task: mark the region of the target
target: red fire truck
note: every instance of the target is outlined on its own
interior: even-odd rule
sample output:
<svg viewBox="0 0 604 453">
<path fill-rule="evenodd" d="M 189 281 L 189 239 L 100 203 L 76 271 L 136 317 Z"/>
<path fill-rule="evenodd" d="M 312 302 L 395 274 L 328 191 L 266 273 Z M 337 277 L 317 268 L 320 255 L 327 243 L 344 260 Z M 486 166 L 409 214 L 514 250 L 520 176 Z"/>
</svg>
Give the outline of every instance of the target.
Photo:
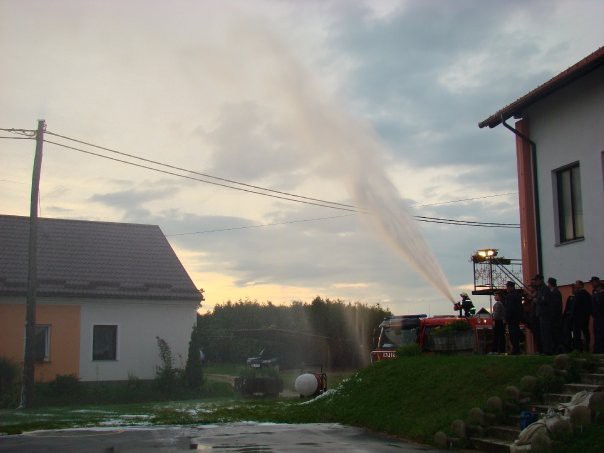
<svg viewBox="0 0 604 453">
<path fill-rule="evenodd" d="M 404 345 L 419 344 L 423 351 L 440 352 L 486 352 L 492 340 L 492 320 L 490 314 L 485 311 L 469 317 L 459 317 L 450 315 L 429 317 L 425 314 L 413 315 L 392 316 L 385 319 L 379 326 L 374 337 L 374 348 L 371 352 L 371 363 L 396 357 L 396 349 Z"/>
</svg>

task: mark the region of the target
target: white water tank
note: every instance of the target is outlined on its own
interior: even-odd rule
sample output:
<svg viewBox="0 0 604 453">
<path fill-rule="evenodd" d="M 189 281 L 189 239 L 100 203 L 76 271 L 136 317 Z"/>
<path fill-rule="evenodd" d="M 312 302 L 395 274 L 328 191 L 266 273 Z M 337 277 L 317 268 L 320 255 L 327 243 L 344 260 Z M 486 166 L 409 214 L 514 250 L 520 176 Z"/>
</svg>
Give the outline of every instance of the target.
<svg viewBox="0 0 604 453">
<path fill-rule="evenodd" d="M 308 373 L 304 373 L 297 377 L 294 383 L 294 387 L 297 393 L 303 396 L 310 396 L 316 393 L 319 387 L 319 381 L 316 375 Z"/>
</svg>

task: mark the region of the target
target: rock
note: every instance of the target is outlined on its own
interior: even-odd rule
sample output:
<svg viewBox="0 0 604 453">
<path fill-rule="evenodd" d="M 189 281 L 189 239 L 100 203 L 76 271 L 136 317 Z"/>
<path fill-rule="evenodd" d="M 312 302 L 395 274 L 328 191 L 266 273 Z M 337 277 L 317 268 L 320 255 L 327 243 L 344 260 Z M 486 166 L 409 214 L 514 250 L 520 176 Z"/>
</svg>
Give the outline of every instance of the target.
<svg viewBox="0 0 604 453">
<path fill-rule="evenodd" d="M 594 415 L 604 412 L 604 392 L 594 392 L 589 401 L 589 406 L 592 411 Z"/>
<path fill-rule="evenodd" d="M 580 428 L 588 426 L 591 424 L 591 409 L 587 406 L 576 406 L 571 409 L 570 414 L 570 419 L 572 426 L 576 428 Z"/>
<path fill-rule="evenodd" d="M 571 422 L 567 419 L 561 418 L 556 421 L 550 426 L 550 430 L 554 438 L 559 440 L 560 439 L 567 437 L 571 435 L 573 430 Z"/>
<path fill-rule="evenodd" d="M 501 412 L 502 408 L 502 401 L 500 397 L 496 396 L 491 396 L 493 397 L 488 398 L 486 402 L 486 407 L 487 411 L 493 413 L 497 413 Z"/>
<path fill-rule="evenodd" d="M 538 369 L 537 374 L 539 377 L 546 378 L 552 378 L 555 376 L 555 372 L 554 368 L 550 365 L 544 364 Z"/>
<path fill-rule="evenodd" d="M 484 411 L 477 407 L 475 407 L 469 410 L 469 419 L 471 424 L 475 424 L 477 425 L 484 426 L 485 422 Z"/>
<path fill-rule="evenodd" d="M 540 432 L 535 435 L 531 441 L 531 453 L 548 453 L 552 451 L 552 444 L 551 440 L 548 435 L 543 432 Z"/>
<path fill-rule="evenodd" d="M 466 438 L 467 434 L 466 424 L 462 419 L 458 419 L 453 421 L 451 425 L 451 429 L 455 436 L 459 438 Z"/>
<path fill-rule="evenodd" d="M 468 424 L 466 430 L 468 437 L 482 437 L 484 434 L 484 429 L 482 426 L 474 424 L 470 424 L 469 426 Z"/>
<path fill-rule="evenodd" d="M 509 400 L 516 402 L 519 400 L 520 396 L 520 390 L 515 386 L 511 385 L 506 387 L 504 391 L 505 395 L 505 397 Z"/>
<path fill-rule="evenodd" d="M 565 354 L 560 354 L 556 356 L 555 356 L 553 364 L 554 368 L 558 370 L 568 370 L 570 367 L 571 363 L 571 359 L 569 355 Z"/>
<path fill-rule="evenodd" d="M 528 375 L 523 377 L 522 376 L 520 383 L 522 389 L 527 392 L 532 392 L 535 390 L 537 383 L 537 378 L 533 376 Z"/>
<path fill-rule="evenodd" d="M 434 442 L 436 446 L 442 449 L 448 449 L 449 445 L 449 440 L 447 434 L 442 431 L 438 431 L 434 436 Z"/>
</svg>

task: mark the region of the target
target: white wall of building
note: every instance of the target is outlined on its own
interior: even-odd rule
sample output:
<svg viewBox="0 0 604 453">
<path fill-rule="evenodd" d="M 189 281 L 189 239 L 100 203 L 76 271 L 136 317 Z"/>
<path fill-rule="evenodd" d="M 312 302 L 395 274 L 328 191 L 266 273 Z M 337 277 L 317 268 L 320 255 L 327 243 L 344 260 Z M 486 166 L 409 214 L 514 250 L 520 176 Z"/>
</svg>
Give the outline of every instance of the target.
<svg viewBox="0 0 604 453">
<path fill-rule="evenodd" d="M 81 318 L 80 377 L 82 381 L 98 381 L 125 380 L 131 375 L 141 379 L 152 379 L 155 375 L 156 367 L 161 365 L 156 337 L 164 339 L 171 349 L 176 367 L 184 367 L 187 359 L 188 345 L 192 329 L 195 324 L 197 304 L 193 302 L 141 301 L 118 301 L 107 299 L 82 302 Z M 95 324 L 118 326 L 117 361 L 92 361 L 92 348 L 93 328 Z"/>
<path fill-rule="evenodd" d="M 593 275 L 604 277 L 604 204 L 603 158 L 604 146 L 604 66 L 534 105 L 528 112 L 530 135 L 537 145 L 537 151 L 543 267 L 545 277 L 557 277 L 559 285 L 569 284 L 578 279 L 587 280 Z M 557 238 L 557 211 L 555 191 L 556 187 L 553 171 L 578 161 L 580 166 L 585 238 L 575 242 L 560 244 Z"/>
</svg>

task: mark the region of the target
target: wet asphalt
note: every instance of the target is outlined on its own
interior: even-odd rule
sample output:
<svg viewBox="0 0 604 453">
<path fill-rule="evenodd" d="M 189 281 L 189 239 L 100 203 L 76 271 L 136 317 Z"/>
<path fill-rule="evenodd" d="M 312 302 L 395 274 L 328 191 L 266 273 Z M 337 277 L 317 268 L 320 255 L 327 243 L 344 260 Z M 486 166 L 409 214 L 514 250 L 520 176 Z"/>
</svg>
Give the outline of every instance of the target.
<svg viewBox="0 0 604 453">
<path fill-rule="evenodd" d="M 0 452 L 62 452 L 107 453 L 130 452 L 180 452 L 185 451 L 266 453 L 271 452 L 317 452 L 376 453 L 397 452 L 402 453 L 439 451 L 425 446 L 401 441 L 397 439 L 371 433 L 363 429 L 335 424 L 281 424 L 259 423 L 231 423 L 222 425 L 205 425 L 193 427 L 142 427 L 100 428 L 38 431 L 15 435 L 0 437 Z"/>
</svg>

